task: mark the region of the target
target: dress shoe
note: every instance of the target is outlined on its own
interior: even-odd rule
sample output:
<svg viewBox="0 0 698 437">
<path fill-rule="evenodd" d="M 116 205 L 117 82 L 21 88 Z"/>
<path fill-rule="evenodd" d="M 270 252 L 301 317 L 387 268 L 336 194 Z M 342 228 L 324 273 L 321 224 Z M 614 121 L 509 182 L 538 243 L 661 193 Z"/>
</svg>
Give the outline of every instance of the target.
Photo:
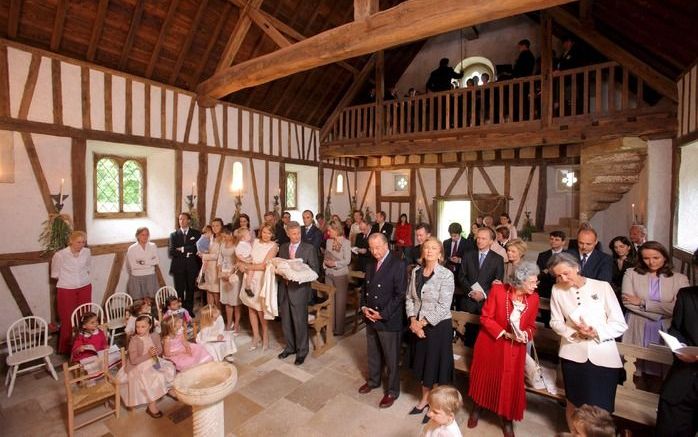
<svg viewBox="0 0 698 437">
<path fill-rule="evenodd" d="M 304 356 L 297 356 L 294 363 L 297 366 L 299 366 L 303 364 L 305 360 L 306 357 Z"/>
<path fill-rule="evenodd" d="M 395 396 L 390 394 L 386 394 L 381 400 L 379 404 L 379 408 L 387 408 L 391 407 L 396 399 L 396 397 Z"/>
<path fill-rule="evenodd" d="M 473 428 L 477 427 L 479 419 L 479 415 L 474 415 L 472 413 L 468 419 L 467 426 L 469 428 Z"/>
<path fill-rule="evenodd" d="M 425 414 L 422 420 L 422 424 L 424 424 L 428 423 L 430 419 L 428 415 L 426 414 Z"/>
<path fill-rule="evenodd" d="M 420 409 L 416 407 L 418 406 L 413 407 L 413 408 L 409 413 L 409 415 L 415 415 L 422 414 L 424 411 L 428 406 L 428 404 L 422 408 Z"/>
<path fill-rule="evenodd" d="M 374 387 L 370 386 L 368 383 L 366 383 L 360 387 L 358 391 L 361 394 L 366 394 L 370 392 Z"/>
<path fill-rule="evenodd" d="M 279 355 L 278 353 L 278 358 L 280 359 L 284 359 L 291 355 L 295 353 L 296 352 L 289 352 L 285 350 L 283 350 Z"/>
<path fill-rule="evenodd" d="M 151 412 L 149 408 L 147 406 L 145 411 L 148 415 L 153 418 L 160 418 L 164 415 L 163 414 L 160 410 L 156 413 Z"/>
</svg>

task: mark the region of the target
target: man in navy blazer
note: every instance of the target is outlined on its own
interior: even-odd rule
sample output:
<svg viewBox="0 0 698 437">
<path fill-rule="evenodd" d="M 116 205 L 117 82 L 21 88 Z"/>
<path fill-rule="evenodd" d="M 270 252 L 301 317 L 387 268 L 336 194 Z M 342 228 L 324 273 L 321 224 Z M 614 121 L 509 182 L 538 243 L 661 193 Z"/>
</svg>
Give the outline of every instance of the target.
<svg viewBox="0 0 698 437">
<path fill-rule="evenodd" d="M 173 277 L 176 291 L 183 307 L 193 314 L 194 298 L 194 294 L 196 287 L 196 279 L 201 267 L 201 260 L 197 255 L 196 243 L 202 234 L 199 231 L 190 227 L 191 217 L 189 213 L 185 212 L 181 212 L 178 217 L 180 228 L 170 234 L 168 242 L 168 253 L 171 258 L 170 273 Z"/>
<path fill-rule="evenodd" d="M 367 266 L 366 277 L 361 291 L 360 307 L 365 319 L 366 327 L 368 362 L 368 378 L 366 383 L 359 388 L 359 393 L 365 394 L 381 386 L 381 375 L 384 362 L 387 368 L 388 389 L 379 404 L 379 408 L 389 408 L 400 394 L 400 384 L 398 366 L 401 341 L 402 321 L 405 305 L 406 283 L 406 268 L 402 260 L 390 253 L 387 239 L 383 233 L 374 233 L 369 238 L 369 249 L 375 261 Z"/>
<path fill-rule="evenodd" d="M 557 230 L 549 233 L 549 239 L 550 249 L 539 253 L 536 262 L 540 270 L 539 279 L 538 293 L 540 297 L 550 299 L 552 288 L 556 281 L 555 277 L 548 271 L 548 263 L 554 254 L 565 252 L 564 247 L 566 236 L 565 232 Z M 548 328 L 551 315 L 550 310 L 540 310 L 540 321 L 544 323 Z"/>
<path fill-rule="evenodd" d="M 456 304 L 456 308 L 461 311 L 465 311 L 474 314 L 480 314 L 488 293 L 494 280 L 502 280 L 504 273 L 504 259 L 490 248 L 495 238 L 495 232 L 490 228 L 486 227 L 478 229 L 476 238 L 477 251 L 467 251 L 463 258 L 459 277 L 459 281 L 464 294 Z M 466 324 L 466 331 L 464 339 L 465 345 L 470 347 L 474 346 L 479 326 L 475 324 Z M 477 283 L 483 291 L 476 290 L 472 287 Z"/>
<path fill-rule="evenodd" d="M 698 355 L 675 354 L 674 362 L 664 383 L 661 390 L 656 427 L 656 436 L 695 436 L 698 431 Z M 669 333 L 688 346 L 698 346 L 698 286 L 681 288 L 678 292 Z"/>
<path fill-rule="evenodd" d="M 392 237 L 393 229 L 393 225 L 386 221 L 386 214 L 383 210 L 376 213 L 376 223 L 373 224 L 371 228 L 371 234 L 376 233 L 382 233 L 387 239 L 390 243 Z"/>
<path fill-rule="evenodd" d="M 580 263 L 582 276 L 589 278 L 608 282 L 610 283 L 612 279 L 613 260 L 611 256 L 596 248 L 598 240 L 597 233 L 593 228 L 579 230 L 577 237 L 577 248 L 568 252 L 576 256 Z"/>
<path fill-rule="evenodd" d="M 458 278 L 461 270 L 462 259 L 466 251 L 466 239 L 462 237 L 462 226 L 458 223 L 454 222 L 449 225 L 448 232 L 451 238 L 447 239 L 443 243 L 444 256 L 446 261 L 444 266 L 453 272 L 454 278 Z"/>
<path fill-rule="evenodd" d="M 322 232 L 318 227 L 314 225 L 313 212 L 309 210 L 305 210 L 302 214 L 302 217 L 304 225 L 301 228 L 302 241 L 306 243 L 312 244 L 319 253 L 322 243 L 323 237 Z"/>
</svg>

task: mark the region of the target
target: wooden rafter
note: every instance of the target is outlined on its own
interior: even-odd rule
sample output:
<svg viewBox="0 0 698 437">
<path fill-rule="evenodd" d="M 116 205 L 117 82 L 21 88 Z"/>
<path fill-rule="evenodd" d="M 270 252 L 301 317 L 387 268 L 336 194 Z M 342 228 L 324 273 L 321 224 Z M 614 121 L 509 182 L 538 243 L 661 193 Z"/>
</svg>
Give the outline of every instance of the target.
<svg viewBox="0 0 698 437">
<path fill-rule="evenodd" d="M 536 166 L 532 166 L 530 169 L 526 184 L 523 191 L 519 205 L 517 211 L 514 222 L 513 221 L 514 226 L 518 226 L 527 198 L 530 187 L 536 170 Z"/>
<path fill-rule="evenodd" d="M 248 12 L 249 16 L 256 25 L 273 41 L 280 47 L 286 47 L 291 45 L 293 43 L 288 38 L 283 35 L 259 9 L 249 9 Z"/>
<path fill-rule="evenodd" d="M 374 68 L 376 59 L 375 55 L 372 55 L 364 66 L 359 74 L 355 77 L 354 81 L 349 88 L 331 114 L 325 122 L 320 132 L 320 138 L 324 138 L 327 134 L 339 115 L 355 98 L 357 94 L 362 88 L 366 80 L 372 72 Z"/>
<path fill-rule="evenodd" d="M 140 24 L 145 3 L 144 0 L 138 0 L 133 12 L 127 36 L 121 55 L 119 63 L 119 69 L 123 70 L 126 66 L 130 52 L 132 46 L 135 38 L 136 32 Z"/>
<path fill-rule="evenodd" d="M 21 7 L 21 0 L 11 0 L 10 5 L 8 17 L 8 26 L 7 33 L 8 37 L 13 39 L 17 37 Z"/>
<path fill-rule="evenodd" d="M 408 0 L 394 7 L 370 16 L 363 20 L 346 24 L 326 31 L 293 45 L 245 62 L 219 70 L 215 75 L 201 84 L 197 89 L 198 94 L 215 99 L 242 89 L 254 86 L 296 73 L 398 45 L 426 38 L 463 27 L 566 3 L 572 0 L 510 0 L 494 2 L 487 0 L 473 0 L 464 8 L 462 0 L 442 0 L 436 8 L 432 2 L 420 0 Z"/>
<path fill-rule="evenodd" d="M 445 197 L 449 196 L 464 172 L 465 172 L 466 168 L 467 167 L 460 167 L 454 176 L 452 180 L 448 186 L 444 194 Z"/>
<path fill-rule="evenodd" d="M 207 4 L 209 0 L 201 0 L 195 16 L 190 26 L 189 31 L 180 51 L 175 65 L 172 71 L 169 79 L 169 83 L 174 84 L 179 74 L 185 58 L 190 48 Z"/>
<path fill-rule="evenodd" d="M 663 75 L 622 48 L 612 41 L 593 29 L 586 26 L 571 14 L 561 8 L 552 8 L 548 12 L 555 21 L 570 31 L 610 59 L 617 62 L 627 68 L 650 86 L 663 95 L 669 98 L 675 102 L 678 100 L 678 93 L 674 81 Z"/>
<path fill-rule="evenodd" d="M 375 13 L 379 10 L 379 0 L 354 0 L 354 20 L 358 21 L 362 20 Z"/>
<path fill-rule="evenodd" d="M 86 58 L 90 62 L 94 61 L 99 40 L 101 36 L 104 22 L 108 8 L 109 0 L 100 0 L 98 7 L 96 16 L 91 35 L 87 53 Z"/>
<path fill-rule="evenodd" d="M 434 223 L 429 199 L 427 197 L 425 187 L 421 173 L 420 169 L 416 169 L 416 174 L 418 178 L 420 186 L 420 189 L 428 217 L 429 223 Z"/>
<path fill-rule="evenodd" d="M 211 52 L 219 38 L 224 25 L 227 21 L 232 5 L 229 3 L 225 3 L 223 10 L 214 29 L 204 52 L 198 63 L 198 66 L 189 83 L 191 88 L 193 88 L 197 85 L 210 56 Z"/>
<path fill-rule="evenodd" d="M 175 14 L 179 0 L 172 0 L 172 1 L 168 9 L 166 17 L 162 25 L 155 45 L 151 54 L 150 60 L 146 69 L 145 75 L 146 79 L 151 77 L 155 67 L 166 33 L 169 28 Z"/>
<path fill-rule="evenodd" d="M 499 194 L 495 185 L 483 167 L 477 166 L 479 167 L 477 167 L 483 178 L 486 184 L 490 190 L 492 194 L 496 195 L 500 195 Z"/>
<path fill-rule="evenodd" d="M 50 49 L 55 52 L 60 46 L 63 34 L 65 19 L 66 12 L 67 8 L 67 0 L 59 0 L 56 7 L 56 15 L 55 15 L 53 31 L 51 36 Z"/>
<path fill-rule="evenodd" d="M 33 316 L 31 308 L 23 294 L 21 289 L 16 279 L 9 266 L 0 266 L 0 273 L 5 281 L 5 282 L 23 317 Z"/>
<path fill-rule="evenodd" d="M 235 27 L 225 47 L 215 71 L 218 72 L 223 70 L 231 65 L 241 46 L 244 39 L 248 32 L 252 22 L 250 17 L 248 11 L 252 9 L 258 9 L 263 0 L 249 0 L 242 9 Z"/>
</svg>

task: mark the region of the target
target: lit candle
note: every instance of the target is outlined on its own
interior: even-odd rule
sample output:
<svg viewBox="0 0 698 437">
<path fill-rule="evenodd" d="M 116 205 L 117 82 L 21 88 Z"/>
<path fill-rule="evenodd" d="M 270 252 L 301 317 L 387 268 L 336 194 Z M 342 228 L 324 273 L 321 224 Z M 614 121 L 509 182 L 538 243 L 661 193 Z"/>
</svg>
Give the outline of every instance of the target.
<svg viewBox="0 0 698 437">
<path fill-rule="evenodd" d="M 635 222 L 635 204 L 633 203 L 631 204 L 632 212 L 632 218 L 634 224 Z"/>
<path fill-rule="evenodd" d="M 191 195 L 194 196 L 195 191 L 196 187 L 196 183 L 194 182 L 193 181 L 192 186 Z"/>
<path fill-rule="evenodd" d="M 61 204 L 62 204 L 63 196 L 64 182 L 64 178 L 61 178 L 60 188 L 59 192 L 58 203 Z"/>
</svg>

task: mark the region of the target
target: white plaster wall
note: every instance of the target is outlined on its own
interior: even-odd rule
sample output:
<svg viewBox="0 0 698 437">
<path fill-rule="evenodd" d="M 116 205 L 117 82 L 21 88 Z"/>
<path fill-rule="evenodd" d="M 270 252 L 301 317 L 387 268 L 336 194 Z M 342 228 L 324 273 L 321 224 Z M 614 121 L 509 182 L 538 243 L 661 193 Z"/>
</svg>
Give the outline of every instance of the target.
<svg viewBox="0 0 698 437">
<path fill-rule="evenodd" d="M 599 240 L 602 242 L 604 251 L 609 252 L 608 243 L 615 237 L 621 235 L 628 235 L 629 228 L 633 221 L 632 214 L 632 204 L 635 203 L 635 211 L 639 219 L 646 220 L 647 216 L 644 207 L 647 197 L 642 183 L 637 183 L 623 197 L 620 201 L 610 205 L 608 209 L 597 213 L 592 218 L 590 222 L 599 235 Z M 647 166 L 640 172 L 640 180 L 646 180 L 647 176 Z M 650 234 L 649 238 L 654 238 Z"/>
<path fill-rule="evenodd" d="M 396 169 L 392 170 L 381 171 L 380 175 L 381 177 L 381 195 L 390 197 L 397 196 L 409 196 L 410 190 L 410 184 L 417 182 L 411 180 L 410 169 Z M 404 176 L 408 179 L 409 183 L 404 191 L 395 191 L 395 178 L 400 176 Z"/>
<path fill-rule="evenodd" d="M 51 77 L 51 59 L 42 56 L 37 81 L 34 92 L 34 96 L 41 96 L 41 99 L 33 99 L 29 109 L 28 118 L 29 120 L 49 123 L 53 123 L 53 103 Z"/>
<path fill-rule="evenodd" d="M 145 135 L 145 87 L 144 83 L 137 81 L 132 81 L 132 93 L 131 97 L 132 113 L 132 134 L 141 136 Z"/>
<path fill-rule="evenodd" d="M 396 86 L 403 95 L 411 86 L 420 92 L 425 92 L 425 85 L 431 71 L 437 68 L 440 58 L 448 57 L 453 67 L 462 59 L 473 56 L 482 56 L 491 60 L 493 64 L 513 64 L 518 54 L 516 43 L 520 40 L 526 38 L 531 41 L 531 49 L 536 57 L 540 52 L 540 26 L 526 17 L 518 16 L 482 24 L 477 26 L 479 33 L 479 38 L 471 41 L 463 40 L 460 36 L 460 30 L 436 36 L 428 40 L 398 81 Z"/>
<path fill-rule="evenodd" d="M 653 240 L 658 241 L 670 248 L 670 232 L 672 224 L 671 199 L 672 175 L 672 139 L 648 141 L 648 154 L 646 163 L 647 185 L 647 220 L 648 236 Z"/>
<path fill-rule="evenodd" d="M 512 199 L 509 203 L 509 213 L 513 221 L 516 220 L 516 215 L 523 198 L 523 194 L 531 167 L 511 166 L 511 194 Z M 535 213 L 537 206 L 537 201 L 540 169 L 536 168 L 530 187 L 517 225 L 517 229 L 521 229 L 525 219 L 524 211 L 531 211 L 531 220 L 535 222 Z"/>
<path fill-rule="evenodd" d="M 298 208 L 294 210 L 288 210 L 291 214 L 292 219 L 302 223 L 302 211 L 308 209 L 317 214 L 318 208 L 318 168 L 309 166 L 290 164 L 286 164 L 286 171 L 293 172 L 297 172 L 298 176 Z"/>
<path fill-rule="evenodd" d="M 92 184 L 87 184 L 86 196 L 88 200 L 86 209 L 87 221 L 86 226 L 90 244 L 114 243 L 128 241 L 135 241 L 134 232 L 137 227 L 146 226 L 150 229 L 151 238 L 167 238 L 172 229 L 174 205 L 174 151 L 122 144 L 118 144 L 95 141 L 88 141 L 86 159 L 86 181 L 93 181 L 93 153 L 108 153 L 126 156 L 147 157 L 147 216 L 142 218 L 122 219 L 98 219 L 93 217 L 94 212 L 93 193 L 94 188 Z"/>
<path fill-rule="evenodd" d="M 126 80 L 122 77 L 113 75 L 112 78 L 112 125 L 114 132 L 125 133 L 126 114 L 125 110 L 126 88 Z"/>
<path fill-rule="evenodd" d="M 186 200 L 186 196 L 191 195 L 193 189 L 195 196 L 197 191 L 196 187 L 193 187 L 197 180 L 198 168 L 198 152 L 192 152 L 184 151 L 182 155 L 182 178 L 181 182 L 182 190 L 182 195 L 181 204 L 179 209 L 183 211 L 187 211 Z"/>
<path fill-rule="evenodd" d="M 97 130 L 105 130 L 105 120 L 104 89 L 104 73 L 96 70 L 90 70 L 90 97 L 91 103 L 90 108 L 91 128 Z"/>
<path fill-rule="evenodd" d="M 358 189 L 357 193 L 357 208 L 362 206 L 362 198 L 364 202 L 361 210 L 365 211 L 366 205 L 370 207 L 372 211 L 376 212 L 375 183 L 375 175 L 371 178 L 371 171 L 357 171 L 357 185 Z M 364 192 L 367 194 L 364 200 Z"/>
<path fill-rule="evenodd" d="M 156 138 L 161 138 L 161 127 L 162 129 L 161 115 L 162 103 L 161 98 L 163 90 L 161 87 L 151 86 L 149 99 L 151 99 L 150 110 L 150 136 Z"/>
<path fill-rule="evenodd" d="M 681 148 L 681 162 L 679 175 L 678 212 L 676 241 L 676 245 L 692 252 L 698 247 L 698 233 L 695 226 L 696 220 L 698 216 L 698 140 Z"/>
<path fill-rule="evenodd" d="M 568 217 L 578 217 L 579 192 L 557 192 L 556 178 L 558 169 L 569 169 L 574 168 L 569 166 L 547 166 L 547 195 L 546 216 L 545 225 L 558 225 L 560 218 Z M 574 166 L 577 176 L 579 175 L 578 167 Z"/>
<path fill-rule="evenodd" d="M 32 54 L 9 47 L 8 48 L 8 77 L 10 97 L 10 107 L 12 117 L 17 117 L 28 74 Z"/>
</svg>

